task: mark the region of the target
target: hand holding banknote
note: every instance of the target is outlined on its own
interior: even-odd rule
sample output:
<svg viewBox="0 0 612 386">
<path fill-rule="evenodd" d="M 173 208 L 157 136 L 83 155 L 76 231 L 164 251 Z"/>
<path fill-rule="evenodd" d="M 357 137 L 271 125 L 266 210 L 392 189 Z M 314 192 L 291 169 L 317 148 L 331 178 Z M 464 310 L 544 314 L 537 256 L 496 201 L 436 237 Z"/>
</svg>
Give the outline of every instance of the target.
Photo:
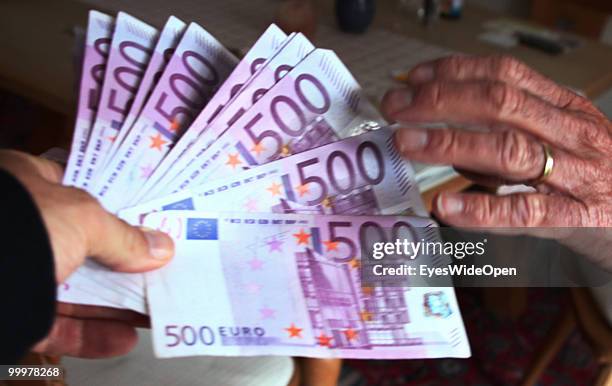
<svg viewBox="0 0 612 386">
<path fill-rule="evenodd" d="M 85 261 L 86 256 L 91 256 L 100 263 L 116 271 L 129 272 L 142 272 L 160 267 L 169 261 L 174 252 L 173 241 L 163 233 L 151 230 L 145 230 L 130 226 L 104 210 L 90 195 L 81 190 L 60 185 L 63 169 L 56 163 L 15 151 L 0 151 L 0 167 L 15 176 L 28 191 L 39 210 L 47 231 L 54 257 L 56 282 L 61 283 Z M 136 335 L 132 324 L 143 324 L 142 317 L 133 312 L 99 307 L 72 305 L 59 303 L 54 325 L 48 337 L 35 347 L 36 351 L 57 355 L 62 354 L 87 357 L 102 357 L 121 354 L 129 351 L 136 341 Z"/>
<path fill-rule="evenodd" d="M 125 272 L 141 272 L 158 268 L 167 263 L 173 254 L 173 241 L 163 232 L 133 227 L 104 210 L 93 197 L 81 190 L 60 185 L 63 172 L 58 164 L 15 151 L 1 151 L 0 156 L 0 165 L 17 177 L 30 193 L 40 211 L 48 232 L 55 259 L 56 279 L 59 284 L 84 263 L 86 257 L 90 256 L 102 264 L 113 270 Z"/>
<path fill-rule="evenodd" d="M 534 187 L 532 192 L 499 196 L 480 193 L 442 194 L 434 205 L 434 210 L 440 219 L 452 225 L 468 227 L 510 227 L 523 228 L 524 232 L 561 239 L 579 252 L 585 253 L 608 270 L 612 269 L 612 257 L 608 252 L 612 238 L 606 228 L 612 226 L 612 123 L 587 99 L 557 84 L 510 57 L 476 57 L 456 56 L 418 65 L 410 74 L 409 88 L 388 92 L 382 107 L 389 119 L 403 123 L 405 127 L 397 136 L 398 147 L 405 157 L 418 161 L 453 165 L 470 179 L 487 186 L 523 183 Z M 440 130 L 423 130 L 414 126 L 426 122 L 445 122 L 451 128 Z M 472 126 L 487 130 L 475 131 L 458 129 Z M 565 231 L 534 228 L 564 227 Z M 566 227 L 583 228 L 570 230 Z"/>
</svg>

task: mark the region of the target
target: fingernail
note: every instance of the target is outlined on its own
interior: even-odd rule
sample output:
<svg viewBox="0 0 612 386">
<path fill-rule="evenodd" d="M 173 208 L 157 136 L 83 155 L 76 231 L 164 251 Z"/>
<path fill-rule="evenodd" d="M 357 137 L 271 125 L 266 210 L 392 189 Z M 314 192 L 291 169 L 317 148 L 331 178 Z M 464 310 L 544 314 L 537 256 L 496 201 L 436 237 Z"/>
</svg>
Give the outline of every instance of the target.
<svg viewBox="0 0 612 386">
<path fill-rule="evenodd" d="M 408 107 L 412 101 L 413 94 L 411 89 L 407 88 L 402 88 L 389 91 L 383 98 L 382 107 L 383 113 L 386 113 L 387 118 L 393 118 L 393 115 Z"/>
<path fill-rule="evenodd" d="M 443 215 L 454 215 L 458 214 L 462 212 L 464 207 L 463 200 L 456 195 L 452 194 L 445 193 L 447 194 L 442 194 L 438 196 L 437 203 L 437 208 L 441 211 Z"/>
<path fill-rule="evenodd" d="M 398 143 L 399 151 L 403 153 L 404 152 L 416 151 L 424 149 L 428 142 L 428 134 L 427 130 L 406 128 L 404 128 L 399 130 L 397 134 L 398 138 Z"/>
<path fill-rule="evenodd" d="M 423 65 L 416 68 L 412 71 L 409 76 L 409 80 L 412 81 L 421 83 L 426 82 L 433 80 L 434 76 L 434 70 L 433 66 L 429 65 Z"/>
<path fill-rule="evenodd" d="M 140 227 L 147 241 L 149 247 L 149 251 L 152 257 L 159 260 L 168 260 L 172 255 L 173 248 L 172 245 L 172 241 L 169 236 L 163 233 L 153 229 L 145 227 Z"/>
</svg>

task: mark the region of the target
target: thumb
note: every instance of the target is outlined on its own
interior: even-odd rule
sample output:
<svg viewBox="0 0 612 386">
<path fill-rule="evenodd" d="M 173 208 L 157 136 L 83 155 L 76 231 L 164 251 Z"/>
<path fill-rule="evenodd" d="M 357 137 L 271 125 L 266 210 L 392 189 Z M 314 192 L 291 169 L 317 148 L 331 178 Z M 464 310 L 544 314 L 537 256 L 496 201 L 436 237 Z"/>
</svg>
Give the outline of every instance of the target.
<svg viewBox="0 0 612 386">
<path fill-rule="evenodd" d="M 113 270 L 123 272 L 143 272 L 158 268 L 166 264 L 174 254 L 174 244 L 171 238 L 164 233 L 151 229 L 134 227 L 105 211 L 97 223 L 100 228 L 91 230 L 88 242 L 89 247 L 88 256 L 92 256 L 95 260 Z"/>
</svg>

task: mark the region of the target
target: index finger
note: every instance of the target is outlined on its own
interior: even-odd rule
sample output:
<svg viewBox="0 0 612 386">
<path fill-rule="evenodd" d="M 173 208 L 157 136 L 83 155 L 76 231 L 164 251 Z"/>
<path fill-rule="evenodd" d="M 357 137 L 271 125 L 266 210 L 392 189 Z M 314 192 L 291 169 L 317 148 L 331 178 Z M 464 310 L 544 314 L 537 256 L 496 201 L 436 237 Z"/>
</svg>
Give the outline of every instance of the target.
<svg viewBox="0 0 612 386">
<path fill-rule="evenodd" d="M 586 110 L 597 115 L 603 115 L 590 101 L 567 88 L 559 85 L 512 56 L 504 55 L 480 56 L 454 55 L 419 64 L 408 73 L 408 83 L 414 85 L 429 82 L 435 80 L 461 81 L 484 80 L 500 81 L 527 91 L 558 107 L 569 108 L 582 111 Z"/>
<path fill-rule="evenodd" d="M 82 319 L 62 316 L 58 316 L 54 322 L 52 329 L 47 336 L 33 347 L 31 351 L 57 356 L 65 355 L 86 358 L 108 358 L 128 353 L 136 344 L 138 340 L 138 336 L 134 327 L 119 321 L 95 319 Z"/>
<path fill-rule="evenodd" d="M 60 183 L 63 175 L 63 170 L 60 164 L 53 161 L 40 157 L 33 156 L 29 154 L 13 150 L 2 150 L 0 153 L 0 164 L 16 176 L 33 175 L 39 176 L 52 183 Z"/>
<path fill-rule="evenodd" d="M 133 326 L 149 326 L 149 318 L 145 315 L 130 310 L 107 307 L 83 305 L 77 304 L 58 302 L 57 305 L 56 311 L 59 315 L 83 319 L 91 319 L 112 320 L 125 322 Z"/>
<path fill-rule="evenodd" d="M 517 129 L 543 140 L 559 148 L 578 155 L 588 155 L 609 148 L 610 140 L 609 133 L 597 123 L 595 118 L 576 111 L 559 108 L 524 90 L 502 82 L 486 81 L 433 81 L 409 88 L 392 90 L 384 96 L 381 108 L 382 114 L 390 120 L 408 124 L 418 124 L 432 122 L 442 122 L 459 127 L 473 127 L 494 130 Z"/>
</svg>

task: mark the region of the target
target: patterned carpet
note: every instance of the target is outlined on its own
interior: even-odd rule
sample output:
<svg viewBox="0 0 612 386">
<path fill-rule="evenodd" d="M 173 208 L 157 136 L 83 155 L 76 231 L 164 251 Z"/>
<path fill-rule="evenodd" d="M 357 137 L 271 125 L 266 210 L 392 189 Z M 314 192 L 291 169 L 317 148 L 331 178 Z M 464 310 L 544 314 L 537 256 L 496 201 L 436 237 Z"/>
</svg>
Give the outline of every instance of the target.
<svg viewBox="0 0 612 386">
<path fill-rule="evenodd" d="M 472 357 L 468 359 L 362 361 L 358 360 L 346 361 L 342 371 L 340 386 L 391 386 L 408 385 L 412 386 L 463 385 L 478 386 L 517 385 L 532 359 L 535 352 L 561 312 L 562 306 L 568 295 L 564 289 L 529 289 L 528 296 L 529 301 L 526 312 L 515 322 L 498 320 L 483 307 L 480 297 L 482 290 L 459 288 L 457 294 L 464 318 L 472 349 Z M 589 347 L 580 334 L 575 330 L 540 380 L 538 386 L 592 385 L 598 369 Z"/>
</svg>

